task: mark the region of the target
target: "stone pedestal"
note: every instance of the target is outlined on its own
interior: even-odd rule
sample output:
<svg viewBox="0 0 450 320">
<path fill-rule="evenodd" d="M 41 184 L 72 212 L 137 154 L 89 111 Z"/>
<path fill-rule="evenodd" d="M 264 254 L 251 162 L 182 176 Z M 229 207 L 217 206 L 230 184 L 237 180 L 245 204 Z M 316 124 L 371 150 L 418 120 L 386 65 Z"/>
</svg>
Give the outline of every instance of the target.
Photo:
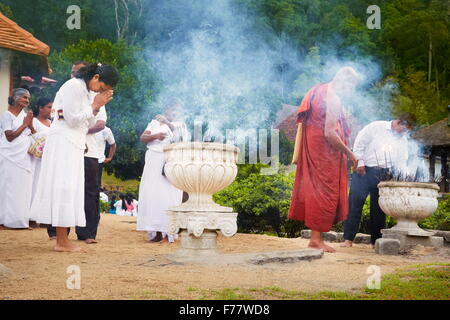
<svg viewBox="0 0 450 320">
<path fill-rule="evenodd" d="M 396 239 L 380 238 L 376 240 L 375 245 L 375 251 L 377 254 L 386 255 L 395 255 L 399 254 L 400 250 L 400 241 Z"/>
<path fill-rule="evenodd" d="M 397 239 L 400 243 L 400 252 L 403 252 L 417 245 L 421 245 L 427 247 L 435 247 L 439 248 L 444 246 L 444 237 L 435 237 L 433 232 L 425 232 L 422 234 L 414 232 L 410 232 L 406 230 L 392 228 L 390 229 L 385 229 L 381 230 L 382 235 L 382 239 Z"/>
<path fill-rule="evenodd" d="M 182 231 L 179 233 L 181 248 L 172 256 L 181 258 L 200 257 L 210 257 L 218 255 L 217 246 L 217 232 L 215 231 L 205 230 L 199 238 L 191 234 L 186 231 Z"/>
<path fill-rule="evenodd" d="M 173 185 L 189 194 L 188 201 L 178 206 L 171 207 L 167 212 L 169 217 L 169 233 L 174 234 L 181 232 L 181 248 L 175 255 L 183 257 L 202 257 L 206 258 L 217 254 L 217 232 L 221 232 L 226 237 L 232 237 L 237 231 L 237 214 L 230 208 L 221 206 L 213 201 L 212 195 L 226 187 L 232 183 L 237 174 L 237 161 L 239 149 L 230 145 L 219 143 L 185 142 L 172 144 L 164 147 L 166 163 L 164 169 L 167 178 Z"/>
<path fill-rule="evenodd" d="M 232 237 L 237 231 L 237 213 L 231 212 L 192 212 L 168 210 L 169 222 L 169 233 L 175 234 L 180 232 L 180 242 L 181 246 L 175 255 L 181 257 L 198 257 L 216 255 L 218 254 L 217 247 L 217 232 L 219 231 L 226 237 Z"/>
</svg>

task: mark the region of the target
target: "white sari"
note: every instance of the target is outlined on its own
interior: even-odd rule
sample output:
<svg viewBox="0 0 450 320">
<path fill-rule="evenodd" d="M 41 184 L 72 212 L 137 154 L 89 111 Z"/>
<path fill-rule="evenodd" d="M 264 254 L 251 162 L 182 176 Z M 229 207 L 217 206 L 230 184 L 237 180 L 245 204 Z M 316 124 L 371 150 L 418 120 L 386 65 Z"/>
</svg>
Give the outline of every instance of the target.
<svg viewBox="0 0 450 320">
<path fill-rule="evenodd" d="M 166 211 L 170 207 L 180 205 L 182 202 L 183 191 L 178 189 L 170 183 L 168 179 L 162 175 L 162 170 L 164 166 L 165 162 L 163 147 L 169 144 L 175 139 L 174 134 L 166 124 L 162 124 L 158 121 L 152 120 L 147 127 L 146 131 L 150 131 L 153 134 L 162 132 L 167 134 L 166 138 L 162 140 L 154 140 L 147 145 L 148 149 L 145 158 L 145 164 L 139 188 L 139 207 L 137 211 L 137 230 L 148 231 L 148 240 L 152 240 L 156 236 L 156 232 L 161 232 L 163 236 L 167 236 L 169 242 L 174 242 L 176 235 L 168 234 L 168 227 L 169 223 Z M 179 135 L 179 139 L 186 141 L 190 138 L 185 124 L 181 122 L 173 122 L 175 129 L 175 135 Z"/>
<path fill-rule="evenodd" d="M 31 144 L 31 131 L 27 127 L 20 135 L 10 142 L 6 138 L 5 131 L 16 131 L 23 123 L 26 113 L 22 110 L 17 117 L 8 111 L 4 112 L 0 119 L 2 130 L 0 141 L 0 201 L 2 208 L 0 211 L 0 224 L 10 228 L 28 228 L 30 217 L 30 206 L 32 190 L 32 181 L 34 168 L 32 162 L 32 156 L 28 154 L 28 150 Z"/>
<path fill-rule="evenodd" d="M 53 106 L 57 110 L 62 110 L 64 119 L 55 119 L 52 124 L 48 133 L 42 159 L 41 169 L 34 199 L 31 208 L 31 214 L 40 223 L 50 224 L 55 227 L 61 227 L 86 226 L 84 207 L 84 194 L 85 190 L 84 171 L 84 153 L 86 146 L 86 137 L 90 121 L 94 119 L 90 95 L 85 83 L 82 79 L 73 78 L 65 83 L 57 92 Z"/>
</svg>

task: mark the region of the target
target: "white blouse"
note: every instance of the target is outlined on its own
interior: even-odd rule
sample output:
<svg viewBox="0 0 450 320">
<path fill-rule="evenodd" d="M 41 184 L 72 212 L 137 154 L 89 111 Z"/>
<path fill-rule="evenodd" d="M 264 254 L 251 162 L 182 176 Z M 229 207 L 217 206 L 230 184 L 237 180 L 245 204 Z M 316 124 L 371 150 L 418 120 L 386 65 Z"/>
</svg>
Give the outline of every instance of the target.
<svg viewBox="0 0 450 320">
<path fill-rule="evenodd" d="M 63 136 L 66 138 L 76 147 L 84 150 L 86 147 L 86 137 L 89 126 L 89 121 L 94 118 L 89 91 L 88 90 L 85 81 L 81 79 L 73 78 L 64 83 L 57 93 L 54 102 L 53 106 L 57 113 L 49 132 L 49 136 L 55 134 Z M 62 110 L 64 119 L 58 119 L 58 110 Z"/>
<path fill-rule="evenodd" d="M 152 135 L 159 133 L 166 133 L 166 137 L 162 140 L 157 139 L 152 141 L 147 144 L 147 149 L 157 152 L 163 152 L 164 146 L 174 142 L 185 142 L 190 140 L 190 135 L 184 122 L 179 122 L 177 121 L 171 122 L 175 129 L 173 133 L 167 124 L 161 124 L 158 120 L 153 120 L 147 125 L 146 131 L 150 131 Z"/>
<path fill-rule="evenodd" d="M 28 154 L 28 150 L 31 144 L 31 130 L 28 128 L 24 129 L 22 133 L 11 142 L 8 141 L 4 132 L 7 131 L 16 131 L 23 123 L 24 118 L 26 117 L 26 113 L 22 110 L 17 117 L 9 111 L 5 111 L 1 117 L 0 120 L 3 133 L 0 140 L 0 155 L 14 163 L 18 166 L 28 171 L 33 171 L 32 158 L 30 154 Z"/>
<path fill-rule="evenodd" d="M 51 128 L 45 125 L 40 121 L 36 118 L 33 118 L 33 126 L 36 131 L 35 137 L 38 138 L 47 136 Z"/>
</svg>

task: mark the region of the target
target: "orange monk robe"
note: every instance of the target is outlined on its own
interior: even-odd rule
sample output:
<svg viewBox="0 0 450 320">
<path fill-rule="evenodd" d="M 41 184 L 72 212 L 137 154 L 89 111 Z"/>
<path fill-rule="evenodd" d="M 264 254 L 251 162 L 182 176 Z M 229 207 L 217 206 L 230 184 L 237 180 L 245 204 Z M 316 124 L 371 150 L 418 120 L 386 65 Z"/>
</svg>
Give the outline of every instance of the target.
<svg viewBox="0 0 450 320">
<path fill-rule="evenodd" d="M 289 219 L 304 221 L 306 226 L 314 231 L 328 232 L 334 224 L 347 218 L 348 210 L 348 204 L 347 159 L 346 155 L 334 148 L 327 140 L 324 132 L 327 106 L 325 101 L 327 94 L 328 84 L 318 84 L 307 92 L 298 110 L 297 123 L 302 123 L 302 139 L 299 159 L 298 160 L 291 204 L 288 215 Z M 342 110 L 341 109 L 339 119 L 336 124 L 336 131 L 344 143 L 346 143 L 346 137 L 349 133 Z"/>
</svg>

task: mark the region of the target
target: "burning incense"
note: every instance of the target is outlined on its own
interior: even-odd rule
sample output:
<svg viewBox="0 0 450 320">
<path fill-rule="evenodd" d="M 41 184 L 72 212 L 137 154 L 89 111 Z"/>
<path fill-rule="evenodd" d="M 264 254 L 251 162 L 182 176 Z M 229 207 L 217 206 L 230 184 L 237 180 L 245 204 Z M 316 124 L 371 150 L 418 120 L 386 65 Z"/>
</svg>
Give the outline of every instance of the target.
<svg viewBox="0 0 450 320">
<path fill-rule="evenodd" d="M 377 155 L 376 150 L 374 150 L 377 163 L 378 167 L 380 167 L 380 165 Z"/>
</svg>

